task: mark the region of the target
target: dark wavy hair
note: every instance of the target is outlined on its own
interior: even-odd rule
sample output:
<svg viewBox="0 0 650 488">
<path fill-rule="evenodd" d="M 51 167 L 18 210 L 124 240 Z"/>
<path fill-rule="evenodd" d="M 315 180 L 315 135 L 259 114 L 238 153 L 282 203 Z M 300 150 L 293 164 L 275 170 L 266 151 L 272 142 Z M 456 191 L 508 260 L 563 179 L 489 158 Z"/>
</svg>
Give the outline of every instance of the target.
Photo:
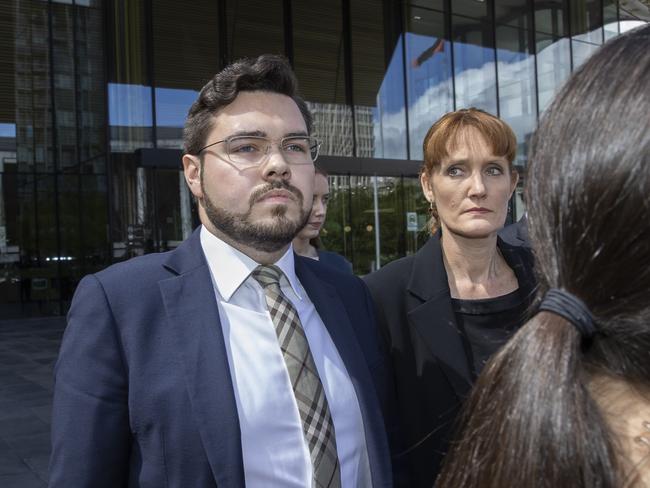
<svg viewBox="0 0 650 488">
<path fill-rule="evenodd" d="M 594 315 L 597 332 L 591 340 L 585 342 L 574 326 L 561 317 L 544 311 L 535 315 L 487 365 L 468 400 L 459 435 L 444 464 L 437 487 L 613 488 L 636 482 L 621 454 L 620 445 L 594 396 L 589 382 L 602 377 L 623 381 L 642 393 L 650 387 L 650 152 L 650 26 L 645 26 L 610 40 L 571 77 L 545 114 L 533 139 L 526 188 L 530 231 L 540 280 L 540 297 L 550 288 L 563 288 L 581 299 Z"/>
<path fill-rule="evenodd" d="M 294 73 L 286 58 L 276 55 L 265 54 L 255 58 L 247 58 L 241 59 L 229 65 L 214 76 L 201 90 L 197 99 L 190 108 L 185 123 L 183 134 L 183 148 L 185 154 L 196 154 L 206 143 L 206 139 L 212 128 L 213 117 L 217 114 L 219 110 L 233 102 L 239 93 L 245 91 L 265 91 L 282 94 L 292 98 L 300 110 L 306 125 L 308 133 L 312 132 L 312 117 L 306 103 L 298 94 L 298 83 Z"/>
</svg>

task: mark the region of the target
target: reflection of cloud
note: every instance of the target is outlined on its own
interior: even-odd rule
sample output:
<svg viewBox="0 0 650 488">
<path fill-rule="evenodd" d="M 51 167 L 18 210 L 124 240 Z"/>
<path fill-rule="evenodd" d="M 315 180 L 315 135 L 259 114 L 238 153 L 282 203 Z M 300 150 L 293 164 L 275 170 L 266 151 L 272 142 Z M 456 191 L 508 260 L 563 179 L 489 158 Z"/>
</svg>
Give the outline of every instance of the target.
<svg viewBox="0 0 650 488">
<path fill-rule="evenodd" d="M 473 106 L 495 112 L 495 73 L 498 71 L 500 116 L 511 125 L 521 145 L 536 126 L 537 112 L 535 90 L 537 90 L 540 112 L 544 110 L 568 77 L 571 69 L 569 38 L 562 38 L 537 52 L 537 79 L 535 79 L 535 57 L 499 49 L 497 65 L 491 61 L 479 67 L 468 69 L 455 75 L 455 84 L 457 108 Z M 451 78 L 447 78 L 429 86 L 420 94 L 411 92 L 409 101 L 410 159 L 422 159 L 422 141 L 430 125 L 445 113 L 453 110 Z M 398 111 L 380 113 L 375 111 L 375 157 L 405 159 L 406 129 L 406 112 L 402 106 Z M 597 45 L 576 41 L 574 43 L 574 68 L 581 64 L 597 49 Z M 382 84 L 378 98 L 395 97 L 394 91 L 395 87 L 389 84 Z M 643 22 L 621 21 L 621 33 Z M 589 39 L 602 36 L 600 28 L 582 35 Z M 604 26 L 605 31 L 618 32 L 617 23 Z M 388 70 L 403 70 L 402 66 L 392 62 Z M 484 49 L 479 46 L 467 45 L 457 46 L 463 49 Z M 385 79 L 394 77 L 395 73 L 387 72 Z M 389 104 L 379 100 L 384 107 Z"/>
<path fill-rule="evenodd" d="M 504 89 L 501 95 L 501 104 L 510 119 L 525 118 L 527 123 L 512 125 L 519 140 L 523 141 L 532 128 L 528 119 L 534 119 L 536 115 L 534 105 L 510 102 L 519 102 L 524 98 L 530 98 L 534 104 L 533 58 L 528 57 L 510 62 L 499 61 L 496 66 L 498 70 L 501 85 Z M 429 87 L 409 104 L 410 145 L 411 159 L 422 159 L 422 141 L 431 124 L 445 113 L 453 110 L 451 81 L 449 78 Z M 478 68 L 472 68 L 456 74 L 456 92 L 457 100 L 465 100 L 467 106 L 475 106 L 481 108 L 487 108 L 494 105 L 495 79 L 495 62 L 489 62 Z M 381 124 L 384 152 L 383 157 L 392 158 L 404 158 L 403 149 L 406 138 L 405 109 L 401 108 L 398 112 L 383 114 L 381 122 L 375 121 L 377 125 Z M 529 110 L 522 110 L 527 106 Z"/>
</svg>

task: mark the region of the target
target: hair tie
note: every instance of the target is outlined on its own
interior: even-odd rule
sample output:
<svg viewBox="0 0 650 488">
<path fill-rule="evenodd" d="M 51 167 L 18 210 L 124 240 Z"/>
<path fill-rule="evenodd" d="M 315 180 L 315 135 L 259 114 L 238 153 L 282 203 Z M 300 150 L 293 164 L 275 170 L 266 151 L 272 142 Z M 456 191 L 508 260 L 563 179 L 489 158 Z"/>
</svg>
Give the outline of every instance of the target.
<svg viewBox="0 0 650 488">
<path fill-rule="evenodd" d="M 593 337 L 597 330 L 595 326 L 593 316 L 584 302 L 572 294 L 562 289 L 552 288 L 547 291 L 540 305 L 539 311 L 547 311 L 558 315 L 566 319 L 579 331 L 583 338 L 587 339 Z"/>
</svg>

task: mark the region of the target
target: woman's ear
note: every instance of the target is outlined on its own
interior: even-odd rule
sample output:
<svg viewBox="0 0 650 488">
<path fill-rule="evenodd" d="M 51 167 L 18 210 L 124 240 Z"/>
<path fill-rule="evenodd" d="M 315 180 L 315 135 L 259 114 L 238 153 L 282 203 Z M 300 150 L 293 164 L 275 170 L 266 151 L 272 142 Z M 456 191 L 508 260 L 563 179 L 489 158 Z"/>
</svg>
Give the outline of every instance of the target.
<svg viewBox="0 0 650 488">
<path fill-rule="evenodd" d="M 510 193 L 510 197 L 512 197 L 513 193 L 516 188 L 519 178 L 519 174 L 518 171 L 514 168 L 512 168 L 510 172 L 511 176 Z"/>
<path fill-rule="evenodd" d="M 433 192 L 431 188 L 431 183 L 429 175 L 424 171 L 420 175 L 420 183 L 425 197 L 430 203 L 434 202 L 434 197 Z"/>
</svg>

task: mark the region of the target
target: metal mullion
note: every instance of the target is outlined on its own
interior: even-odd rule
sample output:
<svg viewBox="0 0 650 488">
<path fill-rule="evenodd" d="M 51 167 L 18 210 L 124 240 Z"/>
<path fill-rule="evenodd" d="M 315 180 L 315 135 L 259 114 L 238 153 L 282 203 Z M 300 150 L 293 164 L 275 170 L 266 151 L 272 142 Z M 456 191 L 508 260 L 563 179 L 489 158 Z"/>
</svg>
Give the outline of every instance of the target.
<svg viewBox="0 0 650 488">
<path fill-rule="evenodd" d="M 112 54 L 115 44 L 111 28 L 115 20 L 111 13 L 110 5 L 113 0 L 104 0 L 103 7 L 103 34 L 102 43 L 104 47 L 104 52 L 111 53 L 111 56 L 105 56 L 104 61 L 104 124 L 105 135 L 104 140 L 105 168 L 107 196 L 106 200 L 107 206 L 107 242 L 108 264 L 113 263 L 114 258 L 113 254 L 113 236 L 115 232 L 113 214 L 112 210 L 113 206 L 113 173 L 112 154 L 110 150 L 110 136 L 109 101 L 109 76 L 111 60 L 116 58 Z M 109 19 L 113 20 L 109 25 Z"/>
<path fill-rule="evenodd" d="M 500 115 L 500 105 L 501 101 L 500 98 L 498 65 L 497 42 L 496 23 L 495 0 L 488 0 L 488 8 L 490 12 L 492 28 L 493 51 L 494 55 L 495 80 L 495 84 L 497 117 L 501 116 Z"/>
<path fill-rule="evenodd" d="M 289 61 L 290 65 L 294 67 L 294 56 L 293 33 L 293 27 L 292 4 L 291 0 L 283 0 L 283 22 L 284 44 L 285 55 Z"/>
<path fill-rule="evenodd" d="M 55 228 L 57 260 L 58 296 L 59 315 L 63 315 L 62 277 L 61 260 L 61 239 L 60 218 L 59 195 L 59 183 L 58 132 L 57 126 L 55 82 L 54 77 L 54 60 L 53 33 L 52 0 L 48 0 L 48 20 L 49 64 L 50 86 L 50 95 L 52 126 L 52 160 L 54 167 L 54 206 Z"/>
<path fill-rule="evenodd" d="M 406 140 L 406 160 L 410 159 L 410 131 L 409 108 L 408 80 L 407 75 L 407 70 L 406 66 L 407 62 L 406 51 L 406 35 L 407 31 L 406 20 L 404 13 L 405 5 L 400 7 L 398 15 L 400 16 L 400 24 L 402 28 L 402 64 L 403 84 L 404 102 L 405 118 Z"/>
<path fill-rule="evenodd" d="M 452 97 L 453 95 L 452 105 L 454 112 L 457 108 L 456 89 L 455 77 L 456 79 L 455 66 L 454 43 L 452 32 L 452 23 L 451 0 L 445 0 L 443 14 L 445 21 L 445 29 L 449 39 L 449 40 L 451 71 L 452 85 Z"/>
<path fill-rule="evenodd" d="M 84 240 L 82 206 L 83 201 L 82 196 L 83 187 L 82 183 L 81 156 L 81 147 L 80 143 L 81 133 L 80 113 L 78 101 L 80 97 L 78 80 L 79 76 L 78 67 L 77 34 L 77 17 L 78 9 L 76 0 L 72 0 L 72 28 L 73 66 L 73 79 L 74 95 L 73 99 L 75 114 L 75 143 L 77 158 L 77 208 L 78 218 L 80 247 L 81 253 L 81 270 L 85 275 L 85 245 Z"/>
<path fill-rule="evenodd" d="M 346 93 L 345 95 L 346 103 L 351 108 L 352 126 L 352 156 L 357 156 L 356 111 L 354 101 L 354 90 L 352 70 L 352 50 L 351 23 L 350 0 L 341 0 L 342 14 L 341 22 L 343 41 L 344 67 L 344 76 Z"/>
</svg>

